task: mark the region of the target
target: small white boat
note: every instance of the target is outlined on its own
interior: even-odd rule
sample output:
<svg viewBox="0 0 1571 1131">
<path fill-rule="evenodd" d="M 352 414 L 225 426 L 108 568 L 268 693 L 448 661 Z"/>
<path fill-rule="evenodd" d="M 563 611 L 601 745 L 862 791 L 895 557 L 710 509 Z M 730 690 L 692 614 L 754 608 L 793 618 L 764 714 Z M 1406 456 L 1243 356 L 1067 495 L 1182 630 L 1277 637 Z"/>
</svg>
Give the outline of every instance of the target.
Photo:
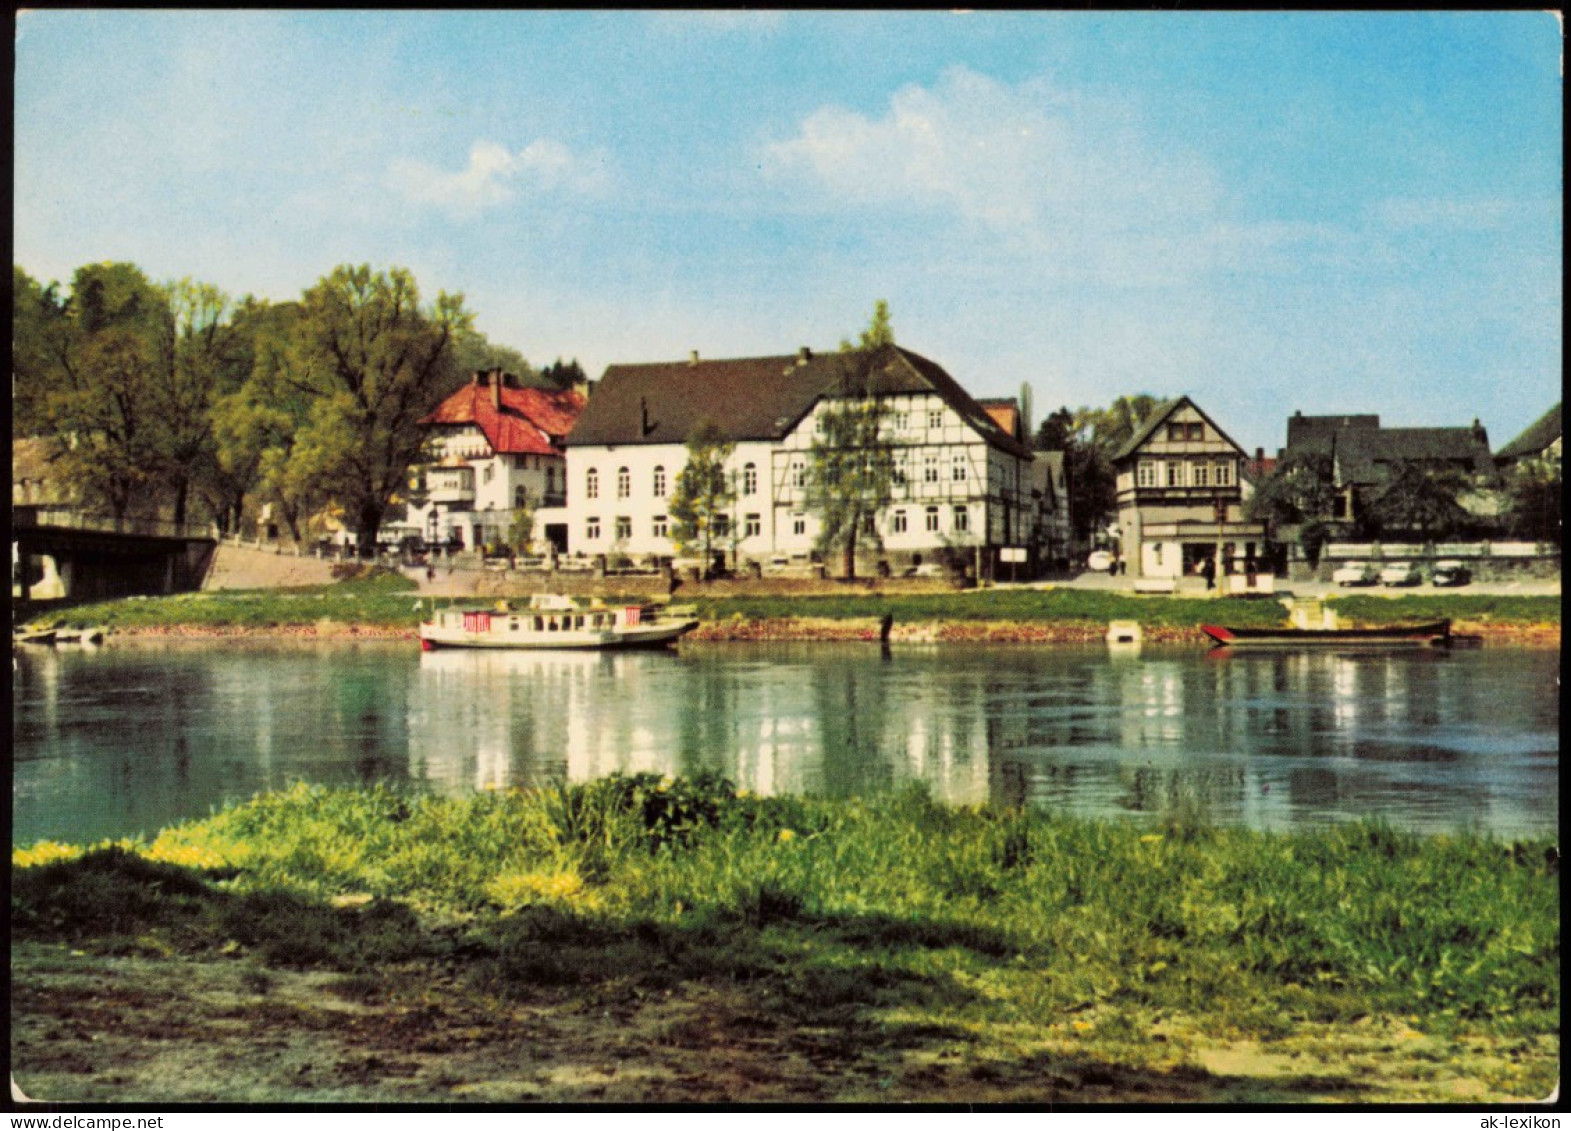
<svg viewBox="0 0 1571 1131">
<path fill-rule="evenodd" d="M 533 596 L 525 609 L 514 609 L 506 600 L 491 608 L 455 609 L 433 613 L 432 619 L 419 625 L 420 646 L 426 651 L 442 648 L 564 649 L 600 649 L 661 646 L 669 644 L 697 626 L 697 617 L 650 604 L 609 605 L 597 600 L 584 605 L 562 595 L 542 594 Z"/>
</svg>

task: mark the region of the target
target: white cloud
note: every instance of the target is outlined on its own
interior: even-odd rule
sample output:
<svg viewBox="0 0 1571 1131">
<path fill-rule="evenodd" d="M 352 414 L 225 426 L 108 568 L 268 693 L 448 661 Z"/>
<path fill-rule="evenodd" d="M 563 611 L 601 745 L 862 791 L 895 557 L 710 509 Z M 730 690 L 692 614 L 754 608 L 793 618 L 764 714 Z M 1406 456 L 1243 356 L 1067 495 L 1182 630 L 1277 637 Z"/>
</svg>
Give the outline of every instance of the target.
<svg viewBox="0 0 1571 1131">
<path fill-rule="evenodd" d="M 1372 206 L 1369 212 L 1376 221 L 1396 229 L 1431 228 L 1480 231 L 1501 228 L 1523 208 L 1521 204 L 1503 200 L 1424 199 L 1405 197 L 1385 199 Z"/>
<path fill-rule="evenodd" d="M 471 148 L 467 167 L 454 173 L 415 159 L 396 159 L 389 168 L 388 181 L 393 190 L 412 202 L 435 207 L 463 219 L 514 201 L 520 190 L 539 193 L 563 193 L 593 196 L 604 192 L 609 182 L 609 159 L 600 151 L 580 156 L 558 141 L 540 138 L 515 153 L 492 141 L 479 140 Z"/>
<path fill-rule="evenodd" d="M 809 114 L 796 137 L 767 146 L 766 167 L 777 176 L 804 176 L 841 200 L 859 204 L 942 209 L 999 231 L 1062 246 L 1067 233 L 1165 230 L 1210 215 L 1219 192 L 1213 171 L 1169 140 L 1158 142 L 1143 135 L 1133 114 L 1114 99 L 1058 90 L 1041 78 L 1010 86 L 962 67 L 950 68 L 933 87 L 907 86 L 891 96 L 888 113 L 878 119 L 830 105 Z"/>
</svg>

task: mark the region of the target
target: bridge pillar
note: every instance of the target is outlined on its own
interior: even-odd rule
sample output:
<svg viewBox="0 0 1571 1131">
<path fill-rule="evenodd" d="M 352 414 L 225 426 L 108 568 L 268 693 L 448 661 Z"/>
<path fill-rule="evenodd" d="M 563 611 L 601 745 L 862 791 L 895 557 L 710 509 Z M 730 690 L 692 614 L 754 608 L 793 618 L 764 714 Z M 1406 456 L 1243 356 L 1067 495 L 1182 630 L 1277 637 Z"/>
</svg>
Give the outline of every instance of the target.
<svg viewBox="0 0 1571 1131">
<path fill-rule="evenodd" d="M 26 543 L 17 543 L 14 569 L 17 574 L 17 581 L 19 588 L 19 600 L 24 603 L 30 600 L 31 583 L 30 578 L 32 562 L 32 555 Z"/>
</svg>

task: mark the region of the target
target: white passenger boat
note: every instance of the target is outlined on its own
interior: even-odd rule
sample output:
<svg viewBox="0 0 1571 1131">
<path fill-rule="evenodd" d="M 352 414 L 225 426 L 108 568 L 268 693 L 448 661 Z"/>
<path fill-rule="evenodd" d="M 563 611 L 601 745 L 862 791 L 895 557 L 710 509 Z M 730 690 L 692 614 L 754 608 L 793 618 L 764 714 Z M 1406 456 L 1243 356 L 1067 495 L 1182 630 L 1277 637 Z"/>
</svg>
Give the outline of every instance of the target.
<svg viewBox="0 0 1571 1131">
<path fill-rule="evenodd" d="M 516 609 L 504 601 L 491 608 L 453 609 L 433 613 L 432 619 L 418 626 L 422 650 L 450 647 L 524 649 L 601 649 L 661 646 L 672 642 L 698 625 L 697 617 L 651 604 L 607 604 L 598 600 L 583 604 L 563 595 L 543 594 L 532 596 L 526 608 Z"/>
</svg>

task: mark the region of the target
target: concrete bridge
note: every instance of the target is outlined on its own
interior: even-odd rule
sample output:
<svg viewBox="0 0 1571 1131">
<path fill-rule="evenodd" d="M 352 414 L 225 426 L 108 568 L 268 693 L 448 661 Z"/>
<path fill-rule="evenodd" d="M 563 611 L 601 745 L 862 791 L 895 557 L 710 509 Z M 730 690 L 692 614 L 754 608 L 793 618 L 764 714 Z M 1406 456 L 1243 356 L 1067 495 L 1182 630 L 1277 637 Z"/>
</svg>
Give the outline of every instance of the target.
<svg viewBox="0 0 1571 1131">
<path fill-rule="evenodd" d="M 199 589 L 216 544 L 216 533 L 211 527 L 140 519 L 124 519 L 50 506 L 12 505 L 13 596 L 22 601 L 54 599 L 102 599 L 141 594 L 164 594 Z"/>
</svg>

